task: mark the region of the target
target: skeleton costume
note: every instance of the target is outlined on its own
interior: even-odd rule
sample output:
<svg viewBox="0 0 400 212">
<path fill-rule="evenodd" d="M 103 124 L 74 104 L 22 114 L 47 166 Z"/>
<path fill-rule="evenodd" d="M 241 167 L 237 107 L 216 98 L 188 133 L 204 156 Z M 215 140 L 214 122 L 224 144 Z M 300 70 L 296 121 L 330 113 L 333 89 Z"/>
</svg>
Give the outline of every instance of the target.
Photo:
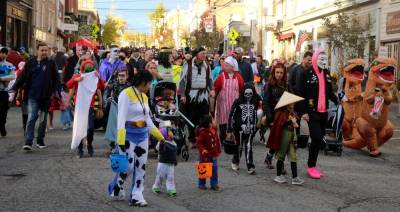
<svg viewBox="0 0 400 212">
<path fill-rule="evenodd" d="M 125 193 L 122 186 L 124 182 L 129 175 L 132 175 L 132 187 L 129 201 L 131 205 L 138 206 L 146 206 L 147 204 L 143 197 L 144 181 L 146 165 L 148 153 L 148 145 L 149 133 L 159 141 L 163 139 L 163 137 L 152 121 L 150 115 L 150 110 L 146 94 L 142 93 L 134 87 L 130 87 L 121 92 L 118 99 L 118 119 L 117 126 L 118 130 L 117 139 L 120 154 L 124 154 L 128 155 L 128 160 L 129 164 L 127 173 L 118 173 L 109 185 L 108 189 L 110 197 L 124 197 Z"/>
<path fill-rule="evenodd" d="M 240 160 L 242 151 L 244 146 L 245 150 L 245 154 L 247 167 L 248 171 L 255 168 L 253 161 L 253 152 L 252 150 L 254 134 L 256 133 L 256 127 L 257 115 L 256 111 L 260 100 L 260 97 L 256 94 L 254 86 L 250 84 L 246 84 L 244 87 L 244 90 L 239 97 L 233 104 L 229 117 L 228 124 L 228 132 L 233 132 L 233 135 L 236 142 L 239 143 L 239 148 L 238 152 L 233 155 L 232 164 L 239 165 Z"/>
</svg>

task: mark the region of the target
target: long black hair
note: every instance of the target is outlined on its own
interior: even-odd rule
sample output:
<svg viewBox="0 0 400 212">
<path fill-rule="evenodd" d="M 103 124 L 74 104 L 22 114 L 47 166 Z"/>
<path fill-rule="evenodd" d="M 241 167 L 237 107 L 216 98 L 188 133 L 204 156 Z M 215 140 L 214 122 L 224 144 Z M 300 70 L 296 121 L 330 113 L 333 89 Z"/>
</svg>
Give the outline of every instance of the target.
<svg viewBox="0 0 400 212">
<path fill-rule="evenodd" d="M 160 52 L 158 57 L 159 61 L 159 64 L 163 66 L 165 68 L 171 68 L 172 66 L 172 65 L 169 60 L 169 58 L 171 54 L 171 52 L 167 51 L 163 51 L 161 52 Z"/>
<path fill-rule="evenodd" d="M 142 84 L 143 83 L 147 84 L 147 83 L 152 81 L 153 80 L 153 76 L 152 75 L 149 71 L 145 70 L 139 70 L 137 74 L 134 76 L 133 83 L 134 86 L 138 86 Z"/>
</svg>

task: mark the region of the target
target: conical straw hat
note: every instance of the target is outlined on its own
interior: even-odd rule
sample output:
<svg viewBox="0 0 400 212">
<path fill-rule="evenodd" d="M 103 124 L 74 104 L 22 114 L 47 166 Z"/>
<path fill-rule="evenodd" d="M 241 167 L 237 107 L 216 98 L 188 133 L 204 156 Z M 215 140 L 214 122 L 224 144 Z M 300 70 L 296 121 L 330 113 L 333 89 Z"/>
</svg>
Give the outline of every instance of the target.
<svg viewBox="0 0 400 212">
<path fill-rule="evenodd" d="M 290 104 L 304 100 L 304 98 L 300 97 L 285 91 L 279 100 L 275 108 L 275 110 L 282 107 L 286 106 Z"/>
</svg>

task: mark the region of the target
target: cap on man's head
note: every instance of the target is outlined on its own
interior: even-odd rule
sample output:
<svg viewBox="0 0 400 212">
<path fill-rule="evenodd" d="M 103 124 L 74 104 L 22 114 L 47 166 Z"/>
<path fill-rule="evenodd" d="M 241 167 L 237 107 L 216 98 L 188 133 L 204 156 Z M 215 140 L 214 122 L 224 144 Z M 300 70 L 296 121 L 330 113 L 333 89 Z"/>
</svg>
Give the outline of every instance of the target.
<svg viewBox="0 0 400 212">
<path fill-rule="evenodd" d="M 238 47 L 236 48 L 235 49 L 235 53 L 239 54 L 244 53 L 244 51 L 242 47 Z"/>
</svg>

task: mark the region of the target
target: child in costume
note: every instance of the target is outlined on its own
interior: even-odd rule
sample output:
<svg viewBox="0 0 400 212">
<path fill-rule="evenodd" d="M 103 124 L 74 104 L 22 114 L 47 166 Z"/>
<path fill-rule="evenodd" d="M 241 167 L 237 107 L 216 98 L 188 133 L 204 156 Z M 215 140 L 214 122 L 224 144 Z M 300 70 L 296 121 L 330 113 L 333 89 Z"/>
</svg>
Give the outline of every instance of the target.
<svg viewBox="0 0 400 212">
<path fill-rule="evenodd" d="M 162 183 L 165 179 L 166 183 L 166 187 L 168 195 L 172 197 L 176 196 L 176 191 L 174 179 L 174 168 L 177 164 L 177 145 L 173 139 L 173 135 L 172 131 L 167 128 L 161 128 L 160 131 L 163 135 L 165 141 L 158 143 L 158 160 L 159 160 L 157 168 L 157 173 L 156 177 L 155 182 L 152 188 L 152 191 L 157 194 L 161 192 Z"/>
<path fill-rule="evenodd" d="M 120 94 L 118 98 L 117 142 L 119 155 L 120 154 L 128 156 L 128 170 L 124 173 L 117 173 L 108 187 L 109 196 L 117 198 L 123 198 L 125 194 L 123 184 L 129 175 L 133 175 L 132 188 L 130 193 L 129 204 L 132 206 L 146 207 L 148 204 L 143 196 L 144 184 L 144 179 L 148 154 L 149 140 L 149 133 L 160 142 L 164 139 L 162 135 L 151 120 L 148 98 L 146 94 L 149 90 L 151 81 L 154 79 L 150 72 L 146 71 L 138 71 L 134 79 L 133 86 L 125 89 Z"/>
<path fill-rule="evenodd" d="M 235 171 L 239 170 L 239 164 L 242 152 L 244 146 L 245 152 L 245 156 L 247 168 L 248 173 L 252 175 L 255 174 L 255 166 L 253 162 L 253 139 L 255 134 L 257 130 L 257 109 L 261 98 L 257 94 L 253 85 L 251 84 L 245 84 L 244 88 L 239 97 L 234 102 L 231 109 L 228 121 L 227 138 L 225 139 L 230 140 L 233 135 L 233 139 L 239 146 L 238 151 L 233 155 L 232 164 L 232 169 Z"/>
<path fill-rule="evenodd" d="M 280 183 L 287 183 L 286 178 L 282 174 L 284 162 L 286 155 L 288 155 L 291 161 L 292 181 L 292 185 L 301 185 L 305 182 L 297 176 L 297 162 L 296 143 L 297 139 L 295 130 L 299 127 L 298 123 L 298 117 L 294 110 L 294 103 L 298 101 L 302 100 L 302 98 L 289 93 L 285 92 L 280 99 L 275 108 L 276 112 L 275 117 L 271 131 L 268 141 L 270 148 L 277 152 L 276 155 L 277 161 L 276 165 L 277 171 L 277 175 L 274 179 L 275 182 Z"/>
<path fill-rule="evenodd" d="M 74 74 L 70 80 L 68 81 L 66 85 L 68 89 L 73 89 L 74 91 L 74 100 L 76 106 L 76 99 L 79 82 L 83 80 L 81 73 L 88 73 L 94 71 L 96 71 L 94 67 L 94 62 L 90 60 L 87 60 L 83 61 L 80 67 L 80 73 Z M 92 157 L 94 153 L 93 147 L 92 144 L 94 136 L 94 109 L 95 95 L 99 95 L 102 92 L 95 92 L 95 93 L 92 98 L 89 111 L 88 120 L 87 141 L 87 148 L 89 156 Z M 81 158 L 83 157 L 83 139 L 78 147 L 78 157 Z M 105 85 L 103 81 L 100 79 L 98 80 L 97 89 L 99 91 L 104 90 Z M 103 108 L 102 107 L 101 96 L 98 96 L 99 103 L 98 104 L 99 109 Z"/>
<path fill-rule="evenodd" d="M 68 91 L 67 90 L 63 88 L 63 89 L 61 92 L 61 105 L 60 110 L 61 108 L 61 114 L 60 116 L 61 122 L 63 125 L 63 130 L 67 130 L 70 129 L 71 125 L 71 111 L 70 100 L 71 98 Z"/>
<path fill-rule="evenodd" d="M 221 152 L 221 146 L 218 137 L 216 128 L 212 126 L 212 118 L 208 115 L 204 115 L 200 120 L 199 126 L 200 128 L 196 136 L 196 146 L 199 152 L 200 158 L 199 163 L 209 162 L 213 162 L 212 172 L 212 176 L 210 180 L 211 189 L 216 191 L 219 190 L 218 181 L 218 171 L 217 158 Z M 198 179 L 198 188 L 202 190 L 207 189 L 206 184 L 206 179 Z"/>
<path fill-rule="evenodd" d="M 117 70 L 117 81 L 112 84 L 107 85 L 107 88 L 108 86 L 110 92 L 110 96 L 107 101 L 110 105 L 107 122 L 107 127 L 105 136 L 107 141 L 109 141 L 109 145 L 111 149 L 111 151 L 115 150 L 116 145 L 115 144 L 117 131 L 116 127 L 117 123 L 117 111 L 118 97 L 121 92 L 125 89 L 131 86 L 131 85 L 128 81 L 129 76 L 128 75 L 128 70 L 126 66 L 122 65 Z"/>
</svg>

